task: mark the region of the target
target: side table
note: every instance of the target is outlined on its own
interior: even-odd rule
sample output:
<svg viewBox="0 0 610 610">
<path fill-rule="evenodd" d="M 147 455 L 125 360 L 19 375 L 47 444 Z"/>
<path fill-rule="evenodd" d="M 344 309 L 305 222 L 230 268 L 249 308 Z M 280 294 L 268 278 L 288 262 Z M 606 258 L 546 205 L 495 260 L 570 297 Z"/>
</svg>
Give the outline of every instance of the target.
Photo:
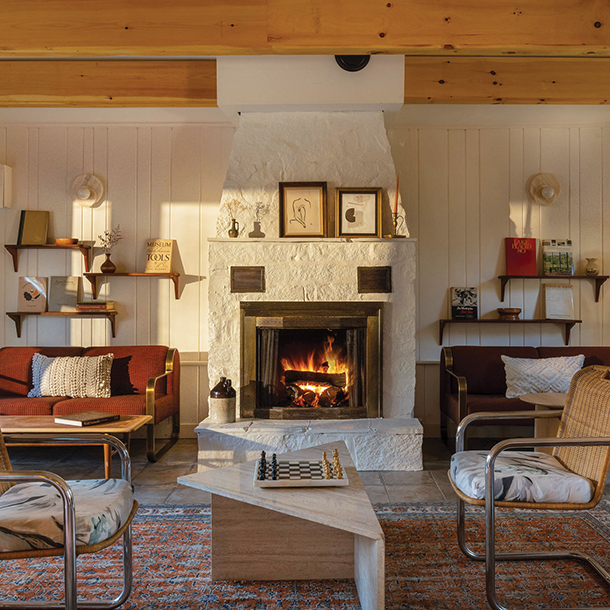
<svg viewBox="0 0 610 610">
<path fill-rule="evenodd" d="M 523 395 L 518 398 L 524 402 L 535 405 L 535 410 L 563 409 L 568 393 L 557 393 L 547 392 L 545 393 L 535 393 Z M 559 426 L 559 421 L 561 413 L 559 412 L 557 418 L 544 418 L 536 419 L 534 425 L 534 438 L 548 438 L 556 436 Z M 551 454 L 554 449 L 551 447 L 539 447 L 535 450 Z"/>
</svg>

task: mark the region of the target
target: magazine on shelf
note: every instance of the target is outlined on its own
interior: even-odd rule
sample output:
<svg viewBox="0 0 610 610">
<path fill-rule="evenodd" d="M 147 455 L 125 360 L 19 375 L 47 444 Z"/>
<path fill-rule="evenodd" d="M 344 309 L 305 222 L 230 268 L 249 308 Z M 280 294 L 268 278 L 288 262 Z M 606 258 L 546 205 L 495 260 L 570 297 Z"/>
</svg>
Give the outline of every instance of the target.
<svg viewBox="0 0 610 610">
<path fill-rule="evenodd" d="M 572 285 L 564 284 L 544 284 L 545 306 L 545 315 L 546 319 L 558 319 L 565 320 L 574 319 L 574 306 Z"/>
<path fill-rule="evenodd" d="M 515 276 L 537 276 L 536 238 L 514 238 L 505 238 L 506 270 L 506 275 Z"/>
<path fill-rule="evenodd" d="M 18 312 L 42 313 L 46 311 L 47 301 L 47 284 L 48 278 L 44 277 L 37 277 L 27 276 L 19 278 Z"/>
<path fill-rule="evenodd" d="M 543 270 L 545 276 L 562 275 L 573 275 L 574 269 L 572 245 L 572 241 L 567 239 L 562 240 L 552 239 L 546 239 L 541 241 L 542 250 Z"/>
<path fill-rule="evenodd" d="M 105 423 L 120 420 L 120 415 L 93 411 L 87 411 L 89 412 L 84 412 L 66 415 L 56 416 L 54 420 L 57 423 L 82 427 Z"/>
<path fill-rule="evenodd" d="M 53 312 L 73 312 L 77 311 L 77 303 L 80 296 L 80 278 L 76 276 L 51 276 L 49 286 L 48 311 Z"/>
<path fill-rule="evenodd" d="M 452 319 L 478 319 L 478 292 L 477 287 L 451 287 L 451 313 Z"/>
<path fill-rule="evenodd" d="M 145 273 L 170 273 L 172 269 L 173 256 L 176 240 L 170 239 L 162 239 L 152 238 L 146 240 L 146 258 Z"/>
</svg>

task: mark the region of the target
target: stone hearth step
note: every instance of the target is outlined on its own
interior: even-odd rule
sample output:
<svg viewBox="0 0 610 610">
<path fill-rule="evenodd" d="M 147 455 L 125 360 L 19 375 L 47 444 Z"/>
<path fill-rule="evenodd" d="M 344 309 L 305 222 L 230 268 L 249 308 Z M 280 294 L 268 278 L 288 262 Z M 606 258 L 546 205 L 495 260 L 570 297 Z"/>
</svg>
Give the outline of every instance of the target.
<svg viewBox="0 0 610 610">
<path fill-rule="evenodd" d="M 241 463 L 258 458 L 262 450 L 280 453 L 298 450 L 313 446 L 341 440 L 345 442 L 359 471 L 374 470 L 392 470 L 413 471 L 422 470 L 422 453 L 423 427 L 416 418 L 368 418 L 351 420 L 272 420 L 250 419 L 225 424 L 209 423 L 204 419 L 195 430 L 198 436 L 198 471 Z"/>
</svg>

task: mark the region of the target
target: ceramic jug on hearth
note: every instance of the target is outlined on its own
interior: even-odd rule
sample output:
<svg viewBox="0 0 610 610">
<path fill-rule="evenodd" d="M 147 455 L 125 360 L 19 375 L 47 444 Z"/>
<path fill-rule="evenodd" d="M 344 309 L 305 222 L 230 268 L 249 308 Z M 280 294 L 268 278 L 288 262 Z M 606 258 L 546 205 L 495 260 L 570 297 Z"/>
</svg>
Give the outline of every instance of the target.
<svg viewBox="0 0 610 610">
<path fill-rule="evenodd" d="M 231 380 L 221 376 L 219 383 L 210 391 L 209 406 L 209 415 L 207 420 L 212 423 L 226 423 L 235 422 L 236 418 L 236 394 L 235 390 L 232 386 Z"/>
</svg>

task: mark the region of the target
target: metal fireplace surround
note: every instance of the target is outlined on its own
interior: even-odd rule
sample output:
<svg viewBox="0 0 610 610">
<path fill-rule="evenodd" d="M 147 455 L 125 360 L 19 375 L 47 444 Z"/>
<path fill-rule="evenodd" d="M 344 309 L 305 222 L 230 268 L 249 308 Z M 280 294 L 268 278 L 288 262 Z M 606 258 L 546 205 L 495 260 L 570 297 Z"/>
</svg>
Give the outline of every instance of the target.
<svg viewBox="0 0 610 610">
<path fill-rule="evenodd" d="M 240 418 L 291 419 L 351 419 L 364 417 L 375 418 L 382 417 L 382 319 L 384 303 L 367 301 L 349 302 L 270 302 L 244 301 L 240 303 L 241 325 L 241 367 Z M 259 352 L 257 345 L 257 328 L 298 329 L 333 329 L 360 328 L 365 330 L 364 379 L 363 404 L 355 407 L 309 408 L 281 408 L 267 407 L 259 404 L 261 379 L 257 379 L 257 360 Z"/>
</svg>

